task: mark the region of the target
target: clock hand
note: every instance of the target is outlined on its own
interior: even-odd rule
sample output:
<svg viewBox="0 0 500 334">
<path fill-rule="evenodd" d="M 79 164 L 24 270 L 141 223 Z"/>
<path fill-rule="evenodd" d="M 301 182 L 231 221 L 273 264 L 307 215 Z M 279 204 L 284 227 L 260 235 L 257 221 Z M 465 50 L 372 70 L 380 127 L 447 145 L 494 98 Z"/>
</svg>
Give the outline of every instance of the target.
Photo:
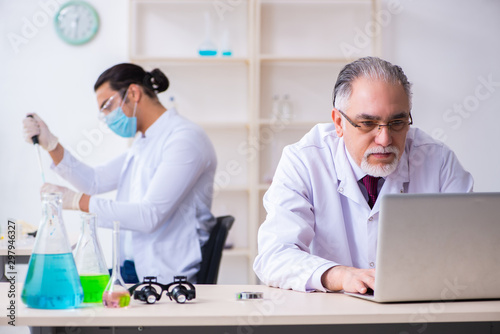
<svg viewBox="0 0 500 334">
<path fill-rule="evenodd" d="M 74 35 L 75 39 L 76 38 L 78 37 L 78 33 L 79 19 L 81 19 L 77 16 L 74 22 L 75 22 Z"/>
</svg>

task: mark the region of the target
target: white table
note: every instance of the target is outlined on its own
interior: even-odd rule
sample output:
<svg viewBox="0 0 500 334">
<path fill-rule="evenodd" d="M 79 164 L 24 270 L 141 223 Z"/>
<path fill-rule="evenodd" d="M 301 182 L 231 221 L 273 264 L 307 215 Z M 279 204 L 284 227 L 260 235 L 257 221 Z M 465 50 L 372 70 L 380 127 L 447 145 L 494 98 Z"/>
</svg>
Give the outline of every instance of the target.
<svg viewBox="0 0 500 334">
<path fill-rule="evenodd" d="M 289 332 L 304 330 L 310 332 L 312 325 L 315 333 L 332 333 L 332 327 L 338 332 L 353 333 L 367 330 L 377 333 L 439 333 L 451 331 L 458 333 L 462 330 L 473 333 L 489 333 L 492 326 L 498 330 L 500 325 L 500 300 L 485 301 L 379 304 L 336 293 L 304 293 L 267 287 L 259 285 L 196 285 L 197 298 L 185 304 L 177 304 L 164 295 L 156 304 L 149 305 L 133 299 L 127 309 L 108 309 L 99 304 L 87 305 L 71 310 L 43 310 L 27 308 L 20 300 L 16 300 L 16 326 L 32 326 L 34 333 L 72 332 L 79 326 L 78 333 L 95 332 L 101 333 L 132 332 L 146 330 L 150 333 L 155 333 L 155 328 L 159 328 L 158 333 L 165 333 L 165 327 L 169 327 L 169 332 L 185 332 L 189 326 L 189 333 L 271 333 L 282 327 Z M 243 291 L 260 291 L 264 293 L 264 300 L 237 301 L 235 295 Z M 5 313 L 9 302 L 7 298 L 7 282 L 0 285 L 0 310 Z M 2 317 L 0 325 L 7 325 L 8 318 Z M 20 296 L 20 284 L 15 295 Z M 353 325 L 359 329 L 353 332 Z"/>
</svg>

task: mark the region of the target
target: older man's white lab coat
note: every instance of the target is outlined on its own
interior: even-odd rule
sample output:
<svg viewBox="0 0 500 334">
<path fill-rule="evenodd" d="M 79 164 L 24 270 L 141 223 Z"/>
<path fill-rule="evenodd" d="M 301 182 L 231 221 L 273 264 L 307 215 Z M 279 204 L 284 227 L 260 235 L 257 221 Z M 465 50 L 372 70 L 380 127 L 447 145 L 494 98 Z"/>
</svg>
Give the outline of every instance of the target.
<svg viewBox="0 0 500 334">
<path fill-rule="evenodd" d="M 376 250 L 380 199 L 384 194 L 409 193 L 470 192 L 473 187 L 473 180 L 470 174 L 461 166 L 454 153 L 447 147 L 416 128 L 411 128 L 408 133 L 405 148 L 396 171 L 386 177 L 374 207 L 370 208 L 358 183 L 360 170 L 352 161 L 346 150 L 343 138 L 337 137 L 334 124 L 318 124 L 298 142 L 285 148 L 272 183 L 264 198 L 264 206 L 267 211 L 267 216 L 258 233 L 258 245 L 259 253 L 254 263 L 254 269 L 258 277 L 267 285 L 302 291 L 325 290 L 321 283 L 321 275 L 329 268 L 336 265 L 342 265 L 360 268 L 374 268 L 376 264 Z"/>
</svg>

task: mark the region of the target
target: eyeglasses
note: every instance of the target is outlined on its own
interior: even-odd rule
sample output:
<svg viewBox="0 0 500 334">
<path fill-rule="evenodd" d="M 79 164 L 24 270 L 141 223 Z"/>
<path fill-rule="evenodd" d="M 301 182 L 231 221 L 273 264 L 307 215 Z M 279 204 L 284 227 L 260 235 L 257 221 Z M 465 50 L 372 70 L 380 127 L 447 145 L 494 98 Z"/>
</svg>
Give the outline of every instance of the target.
<svg viewBox="0 0 500 334">
<path fill-rule="evenodd" d="M 365 133 L 368 133 L 372 131 L 377 128 L 379 132 L 383 126 L 387 127 L 389 131 L 393 132 L 397 132 L 401 131 L 409 126 L 413 124 L 411 113 L 409 115 L 409 121 L 399 120 L 392 120 L 386 124 L 382 124 L 372 121 L 362 121 L 357 124 L 352 121 L 345 113 L 338 109 L 337 109 L 344 118 L 354 127 Z"/>
<path fill-rule="evenodd" d="M 105 116 L 115 109 L 115 101 L 117 101 L 117 97 L 121 97 L 122 100 L 125 100 L 128 93 L 128 88 L 117 92 L 109 98 L 108 99 L 101 108 L 99 112 L 99 116 L 98 116 L 100 120 L 104 120 Z"/>
<path fill-rule="evenodd" d="M 113 103 L 119 94 L 118 92 L 114 94 L 114 95 L 107 99 L 107 100 L 104 105 L 103 105 L 99 111 L 99 119 L 102 120 L 104 119 L 107 114 L 113 110 Z"/>
</svg>

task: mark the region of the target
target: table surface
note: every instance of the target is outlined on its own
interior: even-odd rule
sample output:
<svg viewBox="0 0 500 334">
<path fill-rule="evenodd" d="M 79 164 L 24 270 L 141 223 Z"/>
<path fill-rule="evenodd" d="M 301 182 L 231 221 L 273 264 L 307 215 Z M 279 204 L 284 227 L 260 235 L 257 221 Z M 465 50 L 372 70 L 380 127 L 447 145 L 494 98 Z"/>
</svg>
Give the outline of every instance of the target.
<svg viewBox="0 0 500 334">
<path fill-rule="evenodd" d="M 500 322 L 500 300 L 415 303 L 380 304 L 337 293 L 305 293 L 268 287 L 260 285 L 196 285 L 196 299 L 179 305 L 164 294 L 159 302 L 151 305 L 132 299 L 129 307 L 120 309 L 108 309 L 99 304 L 83 304 L 78 309 L 64 310 L 44 310 L 27 308 L 20 300 L 21 283 L 15 289 L 16 326 L 200 326 L 284 325 L 335 324 L 451 322 Z M 0 283 L 0 308 L 3 313 L 0 319 L 0 325 L 6 325 L 8 320 L 6 310 L 11 300 L 8 297 L 9 283 Z M 236 293 L 245 291 L 262 291 L 265 299 L 241 301 L 236 299 Z"/>
<path fill-rule="evenodd" d="M 12 250 L 10 254 L 14 254 L 16 256 L 31 256 L 35 241 L 36 238 L 30 236 L 19 240 L 15 240 L 14 244 L 14 250 Z M 0 240 L 0 256 L 7 256 L 9 255 L 8 251 L 9 243 L 8 244 L 9 239 L 3 238 L 5 239 Z M 73 250 L 76 247 L 80 234 L 78 233 L 68 233 L 68 239 L 70 244 Z"/>
</svg>

